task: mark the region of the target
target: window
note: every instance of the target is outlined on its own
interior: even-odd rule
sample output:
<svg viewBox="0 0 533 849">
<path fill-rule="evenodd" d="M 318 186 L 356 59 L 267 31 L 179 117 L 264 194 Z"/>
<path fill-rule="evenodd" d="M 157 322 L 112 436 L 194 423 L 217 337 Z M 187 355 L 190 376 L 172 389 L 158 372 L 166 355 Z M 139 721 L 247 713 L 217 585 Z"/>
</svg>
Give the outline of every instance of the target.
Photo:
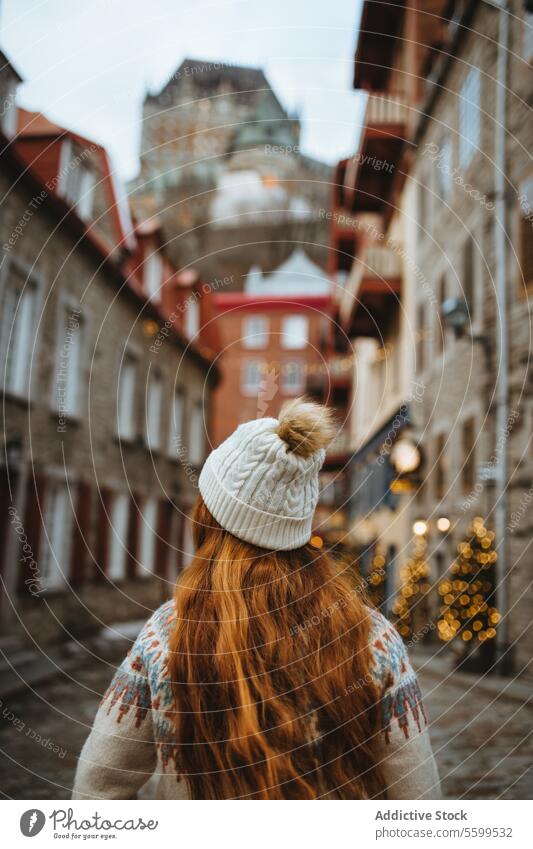
<svg viewBox="0 0 533 849">
<path fill-rule="evenodd" d="M 470 418 L 463 423 L 462 428 L 462 454 L 463 462 L 461 471 L 461 475 L 463 492 L 467 493 L 471 492 L 475 484 L 475 424 L 474 419 Z"/>
<path fill-rule="evenodd" d="M 469 72 L 461 89 L 459 103 L 459 154 L 460 164 L 463 169 L 468 167 L 480 145 L 480 70 L 473 67 Z"/>
<path fill-rule="evenodd" d="M 118 432 L 121 438 L 128 439 L 134 438 L 136 434 L 135 419 L 135 396 L 136 374 L 137 367 L 134 358 L 127 355 L 122 363 L 119 376 L 118 403 Z"/>
<path fill-rule="evenodd" d="M 162 260 L 161 256 L 156 250 L 147 256 L 144 265 L 144 285 L 146 294 L 148 298 L 155 301 L 159 301 L 161 297 L 161 290 L 163 273 Z"/>
<path fill-rule="evenodd" d="M 17 84 L 13 82 L 8 85 L 6 90 L 0 114 L 0 125 L 5 135 L 10 138 L 16 134 L 17 126 L 17 117 L 16 96 Z M 7 70 L 4 70 L 4 75 L 7 75 Z"/>
<path fill-rule="evenodd" d="M 305 387 L 304 385 L 305 375 L 303 363 L 299 361 L 292 361 L 284 364 L 282 368 L 282 391 L 286 394 L 293 395 L 297 395 L 303 392 Z"/>
<path fill-rule="evenodd" d="M 533 57 L 533 12 L 524 12 L 524 24 L 523 47 L 523 57 L 529 60 Z"/>
<path fill-rule="evenodd" d="M 200 326 L 200 316 L 199 305 L 193 294 L 192 294 L 186 303 L 185 318 L 185 333 L 189 339 L 193 339 L 198 333 Z"/>
<path fill-rule="evenodd" d="M 93 172 L 87 168 L 80 167 L 79 190 L 79 197 L 75 207 L 78 214 L 83 220 L 87 220 L 91 215 L 93 207 L 93 200 L 95 181 L 95 177 Z"/>
<path fill-rule="evenodd" d="M 126 576 L 126 567 L 130 500 L 127 493 L 115 495 L 113 502 L 111 516 L 111 522 L 112 526 L 110 534 L 109 578 L 113 580 L 123 580 Z"/>
<path fill-rule="evenodd" d="M 61 415 L 74 416 L 79 415 L 82 376 L 83 344 L 83 326 L 78 311 L 69 308 L 64 310 L 57 357 L 57 367 L 55 391 L 57 408 Z"/>
<path fill-rule="evenodd" d="M 73 516 L 70 502 L 69 491 L 66 484 L 51 482 L 45 499 L 44 522 L 42 541 L 41 570 L 41 580 L 43 589 L 58 589 L 63 587 L 68 578 L 70 561 Z"/>
<path fill-rule="evenodd" d="M 189 460 L 194 465 L 200 465 L 204 459 L 205 445 L 205 428 L 203 416 L 203 410 L 201 401 L 197 401 L 192 405 L 191 414 L 189 436 Z"/>
<path fill-rule="evenodd" d="M 265 348 L 268 343 L 268 319 L 264 316 L 257 315 L 245 318 L 243 322 L 243 347 L 250 349 L 258 349 Z"/>
<path fill-rule="evenodd" d="M 443 275 L 439 281 L 438 292 L 438 310 L 435 321 L 435 351 L 437 355 L 443 352 L 445 345 L 445 340 L 446 328 L 442 316 L 442 308 L 443 304 L 446 299 L 446 279 Z"/>
<path fill-rule="evenodd" d="M 244 362 L 241 379 L 241 392 L 245 395 L 254 395 L 259 392 L 263 380 L 264 370 L 264 364 L 262 361 L 254 360 L 248 360 Z"/>
<path fill-rule="evenodd" d="M 182 548 L 182 566 L 187 567 L 193 560 L 195 553 L 195 548 L 193 534 L 193 524 L 190 516 L 185 516 L 184 520 Z"/>
<path fill-rule="evenodd" d="M 29 388 L 29 376 L 34 339 L 37 298 L 37 291 L 35 287 L 23 279 L 22 275 L 12 269 L 2 298 L 0 348 L 1 381 L 5 391 L 18 396 L 26 396 Z"/>
<path fill-rule="evenodd" d="M 524 285 L 530 288 L 533 284 L 533 177 L 530 177 L 520 185 L 519 194 L 520 210 L 519 251 L 521 272 Z"/>
<path fill-rule="evenodd" d="M 419 176 L 418 193 L 418 215 L 419 235 L 421 236 L 426 234 L 426 232 L 429 228 L 429 223 L 428 218 L 430 201 L 431 199 L 429 178 L 428 174 L 421 173 Z"/>
<path fill-rule="evenodd" d="M 147 573 L 152 573 L 155 571 L 156 559 L 156 545 L 157 503 L 156 499 L 151 498 L 145 500 L 141 516 L 140 563 L 141 571 Z"/>
<path fill-rule="evenodd" d="M 281 325 L 282 335 L 282 347 L 288 350 L 297 350 L 304 349 L 308 342 L 308 320 L 306 316 L 300 315 L 290 315 L 283 317 Z"/>
<path fill-rule="evenodd" d="M 442 499 L 446 493 L 446 481 L 447 461 L 445 453 L 446 438 L 444 434 L 437 436 L 435 442 L 435 497 L 438 499 Z"/>
<path fill-rule="evenodd" d="M 149 448 L 153 450 L 160 448 L 161 440 L 161 412 L 163 396 L 163 383 L 161 377 L 154 373 L 149 379 L 146 403 L 147 403 L 146 414 L 146 441 Z"/>
<path fill-rule="evenodd" d="M 88 218 L 92 212 L 95 178 L 93 171 L 84 163 L 88 152 L 75 148 L 70 140 L 66 139 L 62 144 L 59 172 L 58 192 L 69 204 L 75 208 L 77 213 L 84 219 Z"/>
<path fill-rule="evenodd" d="M 464 298 L 470 314 L 470 320 L 472 320 L 474 312 L 474 300 L 475 284 L 474 275 L 475 271 L 474 266 L 474 242 L 473 237 L 469 236 L 463 246 L 463 277 L 462 282 Z"/>
<path fill-rule="evenodd" d="M 179 456 L 179 452 L 183 449 L 183 424 L 184 398 L 181 390 L 175 391 L 171 413 L 169 438 L 168 451 L 170 456 L 174 457 Z"/>
<path fill-rule="evenodd" d="M 437 169 L 439 190 L 441 195 L 444 200 L 448 200 L 451 196 L 453 185 L 453 156 L 452 141 L 447 135 L 441 142 L 441 147 L 440 156 L 437 163 Z"/>
<path fill-rule="evenodd" d="M 424 304 L 418 305 L 417 314 L 416 347 L 416 365 L 415 363 L 416 372 L 421 373 L 425 370 L 425 321 L 426 309 Z"/>
</svg>

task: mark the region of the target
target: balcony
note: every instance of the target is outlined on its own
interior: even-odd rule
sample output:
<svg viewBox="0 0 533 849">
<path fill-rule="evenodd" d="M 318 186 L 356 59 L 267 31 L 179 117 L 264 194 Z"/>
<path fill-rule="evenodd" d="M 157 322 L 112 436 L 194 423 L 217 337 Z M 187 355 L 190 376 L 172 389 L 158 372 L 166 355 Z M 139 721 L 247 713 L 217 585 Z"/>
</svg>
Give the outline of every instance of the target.
<svg viewBox="0 0 533 849">
<path fill-rule="evenodd" d="M 401 96 L 390 94 L 370 94 L 368 97 L 365 116 L 365 124 L 367 129 L 377 129 L 381 130 L 387 126 L 400 128 L 405 126 L 408 116 L 408 110 L 406 104 Z"/>
<path fill-rule="evenodd" d="M 343 292 L 340 307 L 340 317 L 342 325 L 350 337 L 365 337 L 381 338 L 386 335 L 387 325 L 395 311 L 401 289 L 402 266 L 399 251 L 390 246 L 378 245 L 369 245 L 360 258 L 355 260 Z"/>
<path fill-rule="evenodd" d="M 353 381 L 354 363 L 353 356 L 349 354 L 331 356 L 326 364 L 315 364 L 307 368 L 305 394 L 322 402 L 328 397 L 331 403 L 337 403 L 338 398 L 345 398 L 347 390 L 351 388 Z"/>
<path fill-rule="evenodd" d="M 398 278 L 401 276 L 401 262 L 398 250 L 388 247 L 380 245 L 368 246 L 364 254 L 365 278 L 383 278 L 387 279 Z"/>
<path fill-rule="evenodd" d="M 392 0 L 386 5 L 366 1 L 363 5 L 362 17 L 354 64 L 354 88 L 375 89 L 383 89 L 387 85 L 393 65 L 394 57 L 397 47 L 397 38 L 400 33 L 405 14 L 405 0 Z"/>
<path fill-rule="evenodd" d="M 326 465 L 329 469 L 334 463 L 342 464 L 351 456 L 352 450 L 352 440 L 350 431 L 347 427 L 343 427 L 339 431 L 327 449 Z"/>
</svg>

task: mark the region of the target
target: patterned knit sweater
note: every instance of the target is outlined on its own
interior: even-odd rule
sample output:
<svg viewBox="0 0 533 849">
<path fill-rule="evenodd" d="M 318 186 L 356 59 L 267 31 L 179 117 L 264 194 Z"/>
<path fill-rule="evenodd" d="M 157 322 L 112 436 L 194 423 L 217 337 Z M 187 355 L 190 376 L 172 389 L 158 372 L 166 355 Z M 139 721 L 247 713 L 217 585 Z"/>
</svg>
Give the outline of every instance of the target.
<svg viewBox="0 0 533 849">
<path fill-rule="evenodd" d="M 162 799 L 188 799 L 186 782 L 180 776 L 176 765 L 177 743 L 171 718 L 173 706 L 171 684 L 166 669 L 168 639 L 174 615 L 174 603 L 170 601 L 160 607 L 146 623 L 127 656 L 117 671 L 100 705 L 92 729 L 80 755 L 73 792 L 73 799 L 133 799 L 145 782 L 155 774 L 158 779 L 156 797 Z M 439 779 L 430 744 L 426 717 L 416 676 L 411 666 L 403 643 L 396 631 L 382 615 L 373 611 L 371 672 L 382 692 L 378 760 L 388 786 L 388 799 L 440 799 Z"/>
</svg>

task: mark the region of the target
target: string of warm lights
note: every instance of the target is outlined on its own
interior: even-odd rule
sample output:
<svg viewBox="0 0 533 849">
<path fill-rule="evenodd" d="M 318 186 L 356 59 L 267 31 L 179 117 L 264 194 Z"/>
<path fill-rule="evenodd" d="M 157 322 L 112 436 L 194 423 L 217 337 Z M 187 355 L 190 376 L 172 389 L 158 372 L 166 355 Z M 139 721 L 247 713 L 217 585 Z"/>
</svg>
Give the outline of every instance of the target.
<svg viewBox="0 0 533 849">
<path fill-rule="evenodd" d="M 385 602 L 385 568 L 386 558 L 382 553 L 376 552 L 373 557 L 369 569 L 367 579 L 367 594 L 370 601 L 378 608 Z"/>
<path fill-rule="evenodd" d="M 439 609 L 441 618 L 437 622 L 438 633 L 441 640 L 447 641 L 457 638 L 468 644 L 475 639 L 479 644 L 495 638 L 496 634 L 496 627 L 501 618 L 501 614 L 491 602 L 494 592 L 494 565 L 497 559 L 497 554 L 494 548 L 495 533 L 487 529 L 481 517 L 476 517 L 468 529 L 467 540 L 460 542 L 458 546 L 458 556 L 450 568 L 448 574 L 439 584 L 438 591 L 442 599 L 442 604 Z"/>
<path fill-rule="evenodd" d="M 395 625 L 400 635 L 405 639 L 409 639 L 415 631 L 415 612 L 417 608 L 422 612 L 420 605 L 421 599 L 425 597 L 431 588 L 428 581 L 429 567 L 426 557 L 427 549 L 427 540 L 425 534 L 415 532 L 414 546 L 412 554 L 400 570 L 401 588 L 392 605 L 392 611 L 396 618 Z"/>
</svg>

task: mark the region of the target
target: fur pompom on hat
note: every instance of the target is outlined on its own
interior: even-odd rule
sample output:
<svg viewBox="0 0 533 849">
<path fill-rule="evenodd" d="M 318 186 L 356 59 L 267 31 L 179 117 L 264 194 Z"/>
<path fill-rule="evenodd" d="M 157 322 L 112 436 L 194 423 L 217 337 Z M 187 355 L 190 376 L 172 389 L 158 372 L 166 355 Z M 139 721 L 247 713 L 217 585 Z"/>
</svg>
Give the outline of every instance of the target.
<svg viewBox="0 0 533 849">
<path fill-rule="evenodd" d="M 336 434 L 331 409 L 303 399 L 297 399 L 284 406 L 278 418 L 259 419 L 240 425 L 233 434 L 208 456 L 199 479 L 199 490 L 208 509 L 221 526 L 238 538 L 265 549 L 291 550 L 303 546 L 311 537 L 312 521 L 318 498 L 318 473 L 324 462 L 327 446 Z"/>
</svg>

